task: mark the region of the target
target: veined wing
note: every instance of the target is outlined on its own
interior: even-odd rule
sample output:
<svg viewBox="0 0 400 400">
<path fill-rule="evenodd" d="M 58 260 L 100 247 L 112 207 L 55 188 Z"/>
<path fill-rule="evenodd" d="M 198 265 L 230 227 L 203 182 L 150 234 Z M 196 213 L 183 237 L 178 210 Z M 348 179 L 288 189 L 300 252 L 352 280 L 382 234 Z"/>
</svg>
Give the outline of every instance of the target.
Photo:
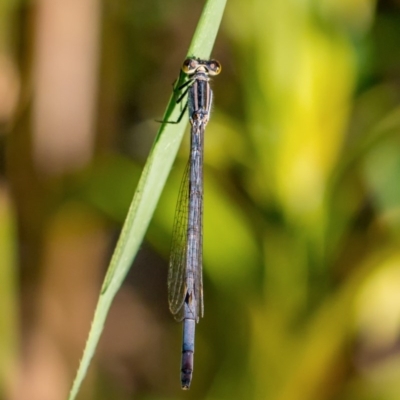
<svg viewBox="0 0 400 400">
<path fill-rule="evenodd" d="M 183 306 L 186 293 L 186 265 L 188 216 L 189 188 L 189 180 L 190 162 L 188 162 L 183 176 L 179 192 L 174 221 L 170 257 L 168 276 L 168 298 L 170 311 L 178 321 L 182 320 L 184 308 Z"/>
</svg>

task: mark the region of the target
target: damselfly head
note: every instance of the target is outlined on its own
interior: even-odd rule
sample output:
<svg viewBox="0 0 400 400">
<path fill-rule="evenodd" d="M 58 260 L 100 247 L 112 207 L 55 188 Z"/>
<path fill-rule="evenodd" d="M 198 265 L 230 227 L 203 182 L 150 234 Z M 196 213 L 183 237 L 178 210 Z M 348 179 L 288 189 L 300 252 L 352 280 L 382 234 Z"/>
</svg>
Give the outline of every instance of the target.
<svg viewBox="0 0 400 400">
<path fill-rule="evenodd" d="M 194 58 L 189 58 L 184 61 L 182 67 L 182 71 L 188 75 L 192 75 L 201 70 L 202 70 L 207 74 L 211 76 L 218 75 L 221 71 L 222 68 L 220 63 L 216 60 L 201 60 Z"/>
</svg>

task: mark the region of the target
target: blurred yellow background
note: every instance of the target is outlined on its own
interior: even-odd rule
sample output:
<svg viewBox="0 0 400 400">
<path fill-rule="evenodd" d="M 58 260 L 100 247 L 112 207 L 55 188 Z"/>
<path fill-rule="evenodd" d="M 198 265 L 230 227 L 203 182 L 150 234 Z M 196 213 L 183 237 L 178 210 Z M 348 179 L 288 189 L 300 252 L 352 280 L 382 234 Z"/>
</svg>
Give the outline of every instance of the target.
<svg viewBox="0 0 400 400">
<path fill-rule="evenodd" d="M 168 313 L 166 279 L 173 218 L 180 182 L 188 155 L 188 137 L 184 142 L 140 252 L 111 309 L 97 353 L 78 399 L 143 399 L 400 400 L 400 2 L 396 0 L 229 0 L 213 55 L 224 67 L 214 82 L 214 111 L 206 132 L 205 159 L 204 262 L 205 317 L 197 327 L 194 379 L 190 392 L 181 392 L 179 376 L 181 328 Z M 33 1 L 1 0 L 0 11 L 0 398 L 10 400 L 65 400 L 78 366 L 103 278 L 146 157 L 159 126 L 155 121 L 162 116 L 204 4 L 195 0 L 103 0 L 41 0 Z"/>
</svg>

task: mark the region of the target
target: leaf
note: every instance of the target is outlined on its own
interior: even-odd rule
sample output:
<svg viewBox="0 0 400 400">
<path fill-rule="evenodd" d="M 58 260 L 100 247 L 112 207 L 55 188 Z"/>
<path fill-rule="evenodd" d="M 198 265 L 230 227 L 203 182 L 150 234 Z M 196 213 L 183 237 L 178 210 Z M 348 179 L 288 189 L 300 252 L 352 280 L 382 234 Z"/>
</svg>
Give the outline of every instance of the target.
<svg viewBox="0 0 400 400">
<path fill-rule="evenodd" d="M 128 272 L 145 234 L 172 166 L 183 136 L 188 121 L 183 119 L 179 124 L 162 124 L 158 133 L 143 171 L 136 191 L 132 201 L 102 287 L 89 335 L 79 367 L 68 398 L 70 400 L 75 399 L 87 371 L 101 335 L 108 312 L 114 298 Z M 205 5 L 188 52 L 188 56 L 209 59 L 219 27 L 227 0 L 208 0 Z M 163 120 L 177 120 L 180 113 L 180 108 L 171 95 Z"/>
</svg>

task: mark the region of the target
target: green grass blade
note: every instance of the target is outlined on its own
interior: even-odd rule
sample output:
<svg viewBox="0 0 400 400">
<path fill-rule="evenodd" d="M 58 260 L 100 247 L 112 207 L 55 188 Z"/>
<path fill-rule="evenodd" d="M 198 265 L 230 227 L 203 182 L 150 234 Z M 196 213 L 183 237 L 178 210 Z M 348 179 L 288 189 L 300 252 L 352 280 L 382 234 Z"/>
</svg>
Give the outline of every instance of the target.
<svg viewBox="0 0 400 400">
<path fill-rule="evenodd" d="M 187 123 L 185 117 L 178 125 L 165 124 L 161 126 L 145 166 L 135 194 L 128 212 L 124 225 L 105 278 L 84 352 L 75 378 L 68 399 L 74 400 L 85 376 L 98 343 L 110 306 L 126 275 L 139 248 L 155 209 L 180 145 Z M 188 52 L 188 56 L 193 56 L 205 59 L 209 58 L 219 27 L 227 0 L 208 0 L 205 5 Z M 176 120 L 181 112 L 171 95 L 171 97 L 164 116 L 164 120 Z"/>
</svg>

